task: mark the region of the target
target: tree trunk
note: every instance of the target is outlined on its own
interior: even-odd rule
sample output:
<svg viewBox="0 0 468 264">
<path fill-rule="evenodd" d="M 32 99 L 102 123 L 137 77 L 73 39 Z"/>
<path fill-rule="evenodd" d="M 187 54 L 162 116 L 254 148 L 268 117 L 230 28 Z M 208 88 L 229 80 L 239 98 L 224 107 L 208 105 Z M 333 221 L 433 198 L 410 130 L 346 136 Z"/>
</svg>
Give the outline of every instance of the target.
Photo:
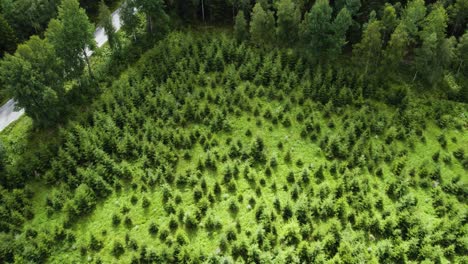
<svg viewBox="0 0 468 264">
<path fill-rule="evenodd" d="M 462 61 L 458 64 L 460 65 L 458 66 L 456 75 L 458 76 L 461 68 L 463 64 L 463 60 L 460 60 Z"/>
<path fill-rule="evenodd" d="M 146 14 L 147 24 L 147 31 L 152 34 L 153 33 L 152 30 L 152 23 L 151 16 L 148 14 Z"/>
<path fill-rule="evenodd" d="M 204 23 L 205 21 L 205 17 L 204 4 L 204 0 L 201 1 L 202 7 L 202 17 Z"/>
<path fill-rule="evenodd" d="M 94 76 L 92 72 L 88 56 L 85 49 L 83 49 L 83 52 L 84 56 L 87 66 L 89 74 L 92 80 L 93 78 L 94 80 Z"/>
<path fill-rule="evenodd" d="M 416 79 L 418 72 L 419 71 L 416 71 L 412 80 L 413 83 Z"/>
</svg>

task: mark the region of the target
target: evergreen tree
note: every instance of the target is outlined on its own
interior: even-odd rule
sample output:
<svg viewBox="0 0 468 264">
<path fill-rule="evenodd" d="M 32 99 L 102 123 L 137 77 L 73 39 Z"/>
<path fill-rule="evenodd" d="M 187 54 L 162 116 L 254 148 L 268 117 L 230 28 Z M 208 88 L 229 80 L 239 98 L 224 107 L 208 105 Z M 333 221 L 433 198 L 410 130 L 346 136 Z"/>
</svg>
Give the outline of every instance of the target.
<svg viewBox="0 0 468 264">
<path fill-rule="evenodd" d="M 237 15 L 235 19 L 234 32 L 235 37 L 239 42 L 244 41 L 248 39 L 249 35 L 248 29 L 248 25 L 244 15 L 244 11 L 240 10 Z"/>
<path fill-rule="evenodd" d="M 81 75 L 86 64 L 87 65 L 89 74 L 93 79 L 91 67 L 89 60 L 89 50 L 93 50 L 95 46 L 94 33 L 94 26 L 90 22 L 83 8 L 80 8 L 77 0 L 63 0 L 59 8 L 59 14 L 57 18 L 50 21 L 46 35 L 55 48 L 58 57 L 62 59 L 64 63 L 64 68 L 67 79 L 72 79 Z"/>
<path fill-rule="evenodd" d="M 251 37 L 253 42 L 259 45 L 264 45 L 272 43 L 274 39 L 274 33 L 275 23 L 273 15 L 271 11 L 265 11 L 261 4 L 257 3 L 254 7 L 252 12 L 250 26 L 250 31 Z"/>
<path fill-rule="evenodd" d="M 380 60 L 382 44 L 382 40 L 380 31 L 381 29 L 381 21 L 376 20 L 369 23 L 363 32 L 361 42 L 353 46 L 353 53 L 355 60 L 364 70 L 364 75 L 367 75 L 370 67 L 373 69 L 377 68 L 377 65 Z"/>
<path fill-rule="evenodd" d="M 346 39 L 346 34 L 348 30 L 352 23 L 351 13 L 346 9 L 348 8 L 343 8 L 338 14 L 333 23 L 333 28 L 334 34 L 333 38 L 334 40 L 329 52 L 328 52 L 332 58 L 333 57 L 339 54 L 341 54 L 342 48 L 347 42 Z"/>
<path fill-rule="evenodd" d="M 301 26 L 302 30 L 301 30 L 303 39 L 306 43 L 306 47 L 312 51 L 313 55 L 318 56 L 324 56 L 320 55 L 325 51 L 332 45 L 333 41 L 331 38 L 332 26 L 331 20 L 332 16 L 332 9 L 329 5 L 328 0 L 318 0 L 313 6 L 309 12 L 305 16 L 305 18 Z"/>
<path fill-rule="evenodd" d="M 409 38 L 407 31 L 406 33 L 406 28 L 403 24 L 399 24 L 391 36 L 387 46 L 384 52 L 385 54 L 385 66 L 392 70 L 398 70 L 400 64 L 408 52 Z"/>
<path fill-rule="evenodd" d="M 297 43 L 298 37 L 298 33 L 301 16 L 299 11 L 297 7 L 292 0 L 280 0 L 277 6 L 277 38 L 281 44 L 290 47 Z"/>
<path fill-rule="evenodd" d="M 2 58 L 3 57 L 5 52 L 12 53 L 16 50 L 17 40 L 15 34 L 13 30 L 8 23 L 0 13 L 0 58 Z"/>
<path fill-rule="evenodd" d="M 456 54 L 455 58 L 457 59 L 457 63 L 456 68 L 457 75 L 461 72 L 467 72 L 468 68 L 467 66 L 468 62 L 468 31 L 465 31 L 465 35 L 464 33 L 460 38 L 457 45 L 455 52 Z"/>
</svg>

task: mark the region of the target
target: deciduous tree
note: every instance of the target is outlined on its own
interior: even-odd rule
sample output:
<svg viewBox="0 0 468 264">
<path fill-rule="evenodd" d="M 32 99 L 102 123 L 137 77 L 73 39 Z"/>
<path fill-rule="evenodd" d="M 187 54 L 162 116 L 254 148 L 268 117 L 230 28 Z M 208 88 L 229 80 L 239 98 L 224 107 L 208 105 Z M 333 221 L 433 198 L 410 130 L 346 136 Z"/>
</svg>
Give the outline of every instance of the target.
<svg viewBox="0 0 468 264">
<path fill-rule="evenodd" d="M 58 57 L 62 59 L 64 63 L 64 68 L 67 79 L 72 79 L 81 75 L 86 64 L 87 66 L 90 77 L 93 77 L 91 66 L 89 60 L 89 55 L 88 50 L 93 50 L 95 46 L 94 33 L 94 27 L 90 22 L 83 8 L 80 8 L 77 0 L 63 0 L 59 8 L 59 13 L 58 18 L 50 21 L 46 35 L 55 48 Z"/>
<path fill-rule="evenodd" d="M 12 95 L 16 101 L 18 107 L 25 109 L 26 114 L 32 118 L 37 125 L 47 125 L 57 120 L 60 114 L 61 100 L 65 93 L 62 80 L 62 64 L 57 58 L 54 49 L 50 43 L 46 40 L 41 39 L 34 35 L 29 41 L 19 46 L 14 56 L 8 54 L 0 64 L 0 79 L 3 87 L 7 89 L 8 93 Z"/>
<path fill-rule="evenodd" d="M 136 40 L 136 29 L 139 23 L 139 19 L 137 15 L 136 14 L 136 9 L 135 11 L 136 5 L 135 0 L 126 0 L 122 5 L 120 13 L 120 17 L 122 21 L 122 28 L 125 33 L 133 38 L 133 40 Z"/>
<path fill-rule="evenodd" d="M 364 70 L 364 75 L 368 75 L 369 67 L 374 66 L 373 68 L 376 68 L 377 64 L 380 60 L 382 44 L 382 40 L 380 31 L 382 26 L 380 21 L 376 20 L 370 22 L 364 30 L 362 38 L 360 43 L 354 45 L 353 50 L 353 54 L 355 59 L 358 63 Z"/>
<path fill-rule="evenodd" d="M 135 0 L 136 5 L 137 9 L 145 13 L 146 16 L 147 28 L 148 33 L 152 34 L 156 34 L 160 36 L 164 36 L 168 32 L 169 28 L 169 17 L 165 11 L 165 4 L 163 0 Z"/>
<path fill-rule="evenodd" d="M 108 38 L 108 42 L 111 49 L 115 50 L 120 48 L 120 43 L 114 26 L 113 26 L 111 13 L 104 1 L 101 1 L 101 3 L 99 9 L 99 23 L 102 27 L 104 30 Z"/>
</svg>

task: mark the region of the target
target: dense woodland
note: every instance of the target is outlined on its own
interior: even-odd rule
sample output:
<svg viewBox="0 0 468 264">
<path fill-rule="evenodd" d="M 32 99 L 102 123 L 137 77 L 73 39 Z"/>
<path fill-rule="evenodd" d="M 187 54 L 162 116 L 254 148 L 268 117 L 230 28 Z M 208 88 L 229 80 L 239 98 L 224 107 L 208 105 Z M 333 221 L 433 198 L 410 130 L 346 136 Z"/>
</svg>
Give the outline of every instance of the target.
<svg viewBox="0 0 468 264">
<path fill-rule="evenodd" d="M 430 1 L 388 2 L 280 0 L 276 1 L 196 1 L 128 0 L 123 2 L 0 0 L 0 88 L 5 96 L 12 96 L 28 115 L 0 133 L 0 263 L 468 263 L 468 58 L 468 1 Z M 96 26 L 102 26 L 110 39 L 104 47 L 96 49 L 92 34 Z M 122 30 L 116 33 L 109 14 L 117 5 L 121 7 Z M 32 12 L 19 12 L 21 5 Z M 95 50 L 91 57 L 86 49 Z"/>
</svg>

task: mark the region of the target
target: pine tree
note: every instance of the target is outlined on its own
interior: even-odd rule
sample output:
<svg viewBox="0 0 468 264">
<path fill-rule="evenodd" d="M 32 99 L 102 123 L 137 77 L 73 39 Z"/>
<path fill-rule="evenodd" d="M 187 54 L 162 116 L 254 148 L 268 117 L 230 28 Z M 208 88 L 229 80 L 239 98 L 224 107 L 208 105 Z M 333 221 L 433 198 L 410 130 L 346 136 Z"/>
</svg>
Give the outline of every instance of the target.
<svg viewBox="0 0 468 264">
<path fill-rule="evenodd" d="M 247 40 L 249 36 L 248 27 L 247 22 L 245 18 L 244 13 L 242 10 L 240 10 L 237 15 L 235 19 L 234 32 L 235 38 L 240 42 Z"/>
</svg>

